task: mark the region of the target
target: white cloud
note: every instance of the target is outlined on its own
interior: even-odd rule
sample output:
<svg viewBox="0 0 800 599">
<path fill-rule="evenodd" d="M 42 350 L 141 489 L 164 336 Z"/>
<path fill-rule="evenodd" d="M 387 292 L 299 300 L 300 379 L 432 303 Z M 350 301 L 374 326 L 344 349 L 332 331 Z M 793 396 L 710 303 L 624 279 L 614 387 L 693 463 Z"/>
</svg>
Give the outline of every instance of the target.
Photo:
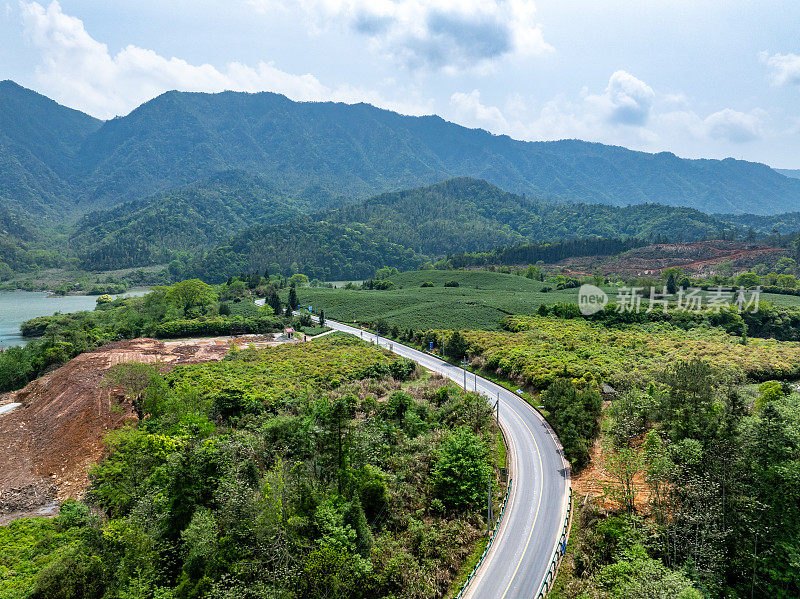
<svg viewBox="0 0 800 599">
<path fill-rule="evenodd" d="M 721 139 L 736 143 L 741 143 L 751 141 L 761 137 L 761 119 L 754 114 L 743 113 L 727 108 L 710 115 L 703 120 L 710 138 Z"/>
<path fill-rule="evenodd" d="M 483 128 L 494 132 L 506 132 L 509 128 L 508 123 L 499 108 L 492 106 L 487 106 L 481 103 L 479 90 L 475 89 L 468 94 L 460 92 L 454 93 L 450 99 L 450 104 L 454 108 L 456 120 L 463 125 Z"/>
<path fill-rule="evenodd" d="M 763 51 L 760 56 L 763 62 L 773 69 L 772 77 L 775 85 L 800 84 L 800 56 L 793 54 L 778 54 L 770 55 Z"/>
<path fill-rule="evenodd" d="M 409 68 L 426 68 L 452 70 L 484 69 L 496 59 L 510 54 L 539 55 L 551 52 L 553 48 L 545 41 L 540 27 L 535 20 L 535 4 L 530 0 L 245 0 L 259 11 L 288 10 L 297 6 L 305 13 L 314 29 L 322 29 L 333 23 L 343 24 L 348 28 L 368 38 L 376 51 L 389 56 Z"/>
<path fill-rule="evenodd" d="M 355 89 L 348 86 L 328 87 L 311 74 L 296 75 L 281 70 L 272 62 L 260 62 L 253 67 L 234 61 L 219 69 L 209 64 L 195 65 L 176 57 L 166 58 L 151 50 L 129 45 L 112 56 L 107 46 L 91 37 L 81 20 L 63 12 L 58 2 L 52 2 L 48 7 L 33 2 L 20 4 L 26 35 L 41 54 L 41 63 L 37 68 L 36 75 L 45 92 L 59 101 L 103 118 L 126 113 L 143 102 L 168 90 L 215 92 L 227 90 L 254 92 L 271 91 L 284 94 L 295 100 L 332 100 L 348 102 L 366 101 L 387 108 L 410 114 L 430 112 L 431 104 L 423 102 L 394 102 L 387 100 L 376 91 Z"/>
<path fill-rule="evenodd" d="M 594 104 L 605 113 L 605 117 L 610 123 L 637 126 L 645 124 L 649 117 L 655 94 L 650 86 L 624 70 L 620 70 L 613 73 L 603 94 L 599 95 L 591 95 L 587 97 L 587 102 Z"/>
<path fill-rule="evenodd" d="M 451 115 L 454 120 L 526 140 L 550 140 L 574 138 L 624 146 L 647 151 L 661 151 L 667 148 L 690 148 L 702 143 L 720 147 L 718 142 L 741 144 L 764 138 L 766 113 L 756 110 L 746 113 L 726 108 L 703 117 L 688 108 L 688 99 L 680 94 L 658 94 L 649 85 L 624 71 L 616 71 L 610 78 L 604 91 L 592 94 L 586 87 L 572 99 L 561 95 L 542 103 L 513 94 L 506 101 L 504 109 L 482 102 L 479 89 L 468 93 L 456 93 L 451 96 Z"/>
</svg>

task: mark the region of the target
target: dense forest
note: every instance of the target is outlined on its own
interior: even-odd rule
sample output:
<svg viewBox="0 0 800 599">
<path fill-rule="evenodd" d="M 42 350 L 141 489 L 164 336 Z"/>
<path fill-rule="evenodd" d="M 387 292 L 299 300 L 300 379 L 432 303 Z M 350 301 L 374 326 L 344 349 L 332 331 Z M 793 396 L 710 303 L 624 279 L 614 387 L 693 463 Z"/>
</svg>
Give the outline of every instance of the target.
<svg viewBox="0 0 800 599">
<path fill-rule="evenodd" d="M 184 274 L 219 281 L 243 270 L 263 269 L 270 264 L 278 264 L 282 273 L 301 272 L 320 279 L 364 278 L 381 267 L 410 268 L 453 252 L 483 251 L 540 240 L 606 237 L 687 240 L 711 238 L 735 231 L 735 227 L 695 210 L 649 204 L 622 208 L 600 205 L 548 204 L 504 191 L 484 181 L 460 178 L 413 190 L 380 195 L 363 202 L 312 215 L 298 215 L 303 208 L 277 198 L 265 182 L 234 171 L 168 196 L 126 204 L 105 213 L 94 213 L 81 220 L 71 240 L 83 266 L 94 269 L 140 266 L 169 262 L 177 251 L 206 249 L 205 255 L 197 254 Z"/>
<path fill-rule="evenodd" d="M 300 208 L 293 202 L 280 196 L 271 185 L 262 179 L 239 172 L 224 172 L 169 193 L 127 203 L 107 211 L 90 213 L 80 219 L 69 241 L 81 266 L 90 270 L 117 269 L 168 263 L 177 252 L 194 252 L 213 247 L 255 223 L 278 224 L 292 220 L 300 214 Z"/>
<path fill-rule="evenodd" d="M 459 251 L 474 254 L 450 256 L 457 266 L 561 260 L 570 256 L 615 254 L 650 241 L 675 241 L 747 235 L 746 230 L 688 208 L 674 208 L 650 204 L 622 208 L 600 205 L 549 204 L 506 192 L 484 181 L 460 178 L 417 189 L 380 195 L 366 201 L 311 215 L 303 215 L 275 223 L 292 209 L 287 203 L 253 220 L 261 223 L 242 230 L 223 245 L 179 258 L 176 273 L 219 282 L 238 272 L 269 269 L 289 275 L 299 271 L 320 280 L 361 279 L 384 267 L 409 269 Z M 128 217 L 121 216 L 107 225 L 89 227 L 87 220 L 72 240 L 81 243 L 94 240 L 84 255 L 86 264 L 98 269 L 117 259 L 130 266 L 148 264 L 174 257 L 169 248 L 186 248 L 214 238 L 210 231 L 228 231 L 235 219 L 225 219 L 223 223 L 209 222 L 201 233 L 197 224 L 186 228 L 194 234 L 188 239 L 170 225 L 171 207 L 152 200 Z M 208 203 L 198 200 L 198 208 L 188 207 L 174 216 L 177 223 L 187 221 Z M 226 214 L 213 203 L 209 216 Z M 143 222 L 152 222 L 157 235 L 140 226 Z M 127 218 L 128 222 L 120 230 L 114 227 Z M 256 191 L 238 192 L 256 198 Z M 114 211 L 122 212 L 126 205 Z"/>
</svg>

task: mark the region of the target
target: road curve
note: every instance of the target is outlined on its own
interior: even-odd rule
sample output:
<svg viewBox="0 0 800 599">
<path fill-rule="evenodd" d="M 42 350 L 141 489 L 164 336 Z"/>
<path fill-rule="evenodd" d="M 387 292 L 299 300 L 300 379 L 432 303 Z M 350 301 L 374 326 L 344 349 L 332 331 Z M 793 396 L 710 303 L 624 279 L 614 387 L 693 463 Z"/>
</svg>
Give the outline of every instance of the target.
<svg viewBox="0 0 800 599">
<path fill-rule="evenodd" d="M 549 567 L 561 533 L 567 507 L 570 474 L 560 444 L 549 426 L 540 414 L 517 395 L 486 379 L 467 373 L 467 390 L 474 389 L 499 403 L 500 424 L 509 447 L 508 455 L 510 472 L 513 482 L 503 521 L 487 556 L 464 596 L 476 599 L 536 599 Z M 382 346 L 462 385 L 464 381 L 464 370 L 423 352 L 348 325 L 326 319 L 327 326 Z"/>
</svg>

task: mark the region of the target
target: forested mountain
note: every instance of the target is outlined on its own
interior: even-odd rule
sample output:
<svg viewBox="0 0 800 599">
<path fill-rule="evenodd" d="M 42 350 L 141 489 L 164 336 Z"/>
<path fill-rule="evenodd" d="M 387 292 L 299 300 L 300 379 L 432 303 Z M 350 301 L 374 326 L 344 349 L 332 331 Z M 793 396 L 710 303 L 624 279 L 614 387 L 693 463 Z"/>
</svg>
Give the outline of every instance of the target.
<svg viewBox="0 0 800 599">
<path fill-rule="evenodd" d="M 81 143 L 93 132 L 99 128 L 102 122 L 78 111 L 67 108 L 37 93 L 6 80 L 0 83 L 0 207 L 13 207 L 33 214 L 52 216 L 57 212 L 72 211 L 73 207 L 68 205 L 72 191 L 70 182 L 73 175 Z"/>
<path fill-rule="evenodd" d="M 196 276 L 217 282 L 239 272 L 278 268 L 282 273 L 301 272 L 322 279 L 357 279 L 367 277 L 381 267 L 414 268 L 423 262 L 462 252 L 474 252 L 534 242 L 584 238 L 666 238 L 674 240 L 698 240 L 730 232 L 733 228 L 730 224 L 695 210 L 650 204 L 620 208 L 601 205 L 549 204 L 504 191 L 484 181 L 466 178 L 459 178 L 416 189 L 379 195 L 361 203 L 299 218 L 293 222 L 277 224 L 263 223 L 245 230 L 223 245 L 191 260 L 182 276 Z"/>
<path fill-rule="evenodd" d="M 346 223 L 360 222 L 389 241 L 402 244 L 423 254 L 440 255 L 451 252 L 478 251 L 527 242 L 583 237 L 637 237 L 652 238 L 660 234 L 675 240 L 696 240 L 719 234 L 729 227 L 713 217 L 690 208 L 675 208 L 651 203 L 621 208 L 598 204 L 549 203 L 504 191 L 482 180 L 458 178 L 421 188 L 385 194 L 326 213 L 324 219 L 331 222 Z"/>
<path fill-rule="evenodd" d="M 714 215 L 719 219 L 730 223 L 742 228 L 752 228 L 756 233 L 768 234 L 776 232 L 782 235 L 795 232 L 800 231 L 800 212 L 790 212 L 776 215 L 730 214 L 724 214 Z"/>
<path fill-rule="evenodd" d="M 0 89 L 0 167 L 1 195 L 33 212 L 59 205 L 65 216 L 107 207 L 186 185 L 220 171 L 238 169 L 263 176 L 283 194 L 301 203 L 313 202 L 317 210 L 365 198 L 381 192 L 414 187 L 454 177 L 467 176 L 484 179 L 509 191 L 536 196 L 545 200 L 623 205 L 649 203 L 693 207 L 705 211 L 767 214 L 796 209 L 800 203 L 800 180 L 785 177 L 764 165 L 734 160 L 686 160 L 669 153 L 651 154 L 581 141 L 523 142 L 450 123 L 436 116 L 410 117 L 364 104 L 294 102 L 279 94 L 226 92 L 218 94 L 168 92 L 142 105 L 126 116 L 102 123 L 7 81 Z"/>
<path fill-rule="evenodd" d="M 800 169 L 774 169 L 778 172 L 782 174 L 787 177 L 800 179 Z"/>
<path fill-rule="evenodd" d="M 426 258 L 399 244 L 392 243 L 360 223 L 344 225 L 306 219 L 283 225 L 256 226 L 237 235 L 225 245 L 194 257 L 179 274 L 183 277 L 200 277 L 213 282 L 223 281 L 233 275 L 254 270 L 287 273 L 300 272 L 322 280 L 362 279 L 372 276 L 376 270 L 387 266 L 405 270 L 417 268 Z"/>
<path fill-rule="evenodd" d="M 70 242 L 81 264 L 96 269 L 112 269 L 163 263 L 170 260 L 174 251 L 195 251 L 217 246 L 240 231 L 257 223 L 277 224 L 294 219 L 302 211 L 295 203 L 281 196 L 272 185 L 259 177 L 230 170 L 168 193 L 123 204 L 108 211 L 90 213 L 80 220 Z"/>
</svg>

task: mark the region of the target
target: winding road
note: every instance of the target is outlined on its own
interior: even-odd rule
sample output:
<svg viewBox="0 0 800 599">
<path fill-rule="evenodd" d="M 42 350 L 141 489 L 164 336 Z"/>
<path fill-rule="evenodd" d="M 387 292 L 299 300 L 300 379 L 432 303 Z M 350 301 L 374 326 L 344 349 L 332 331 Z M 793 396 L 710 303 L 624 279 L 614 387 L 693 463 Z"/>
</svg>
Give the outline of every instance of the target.
<svg viewBox="0 0 800 599">
<path fill-rule="evenodd" d="M 466 386 L 469 391 L 474 389 L 499 403 L 499 419 L 508 447 L 509 469 L 513 482 L 505 514 L 490 550 L 463 597 L 479 599 L 536 599 L 549 568 L 561 534 L 569 499 L 570 475 L 560 444 L 549 426 L 540 414 L 517 395 L 486 379 L 467 373 Z M 464 384 L 464 370 L 431 355 L 342 323 L 326 320 L 327 326 L 377 344 L 451 379 L 460 385 Z"/>
</svg>

